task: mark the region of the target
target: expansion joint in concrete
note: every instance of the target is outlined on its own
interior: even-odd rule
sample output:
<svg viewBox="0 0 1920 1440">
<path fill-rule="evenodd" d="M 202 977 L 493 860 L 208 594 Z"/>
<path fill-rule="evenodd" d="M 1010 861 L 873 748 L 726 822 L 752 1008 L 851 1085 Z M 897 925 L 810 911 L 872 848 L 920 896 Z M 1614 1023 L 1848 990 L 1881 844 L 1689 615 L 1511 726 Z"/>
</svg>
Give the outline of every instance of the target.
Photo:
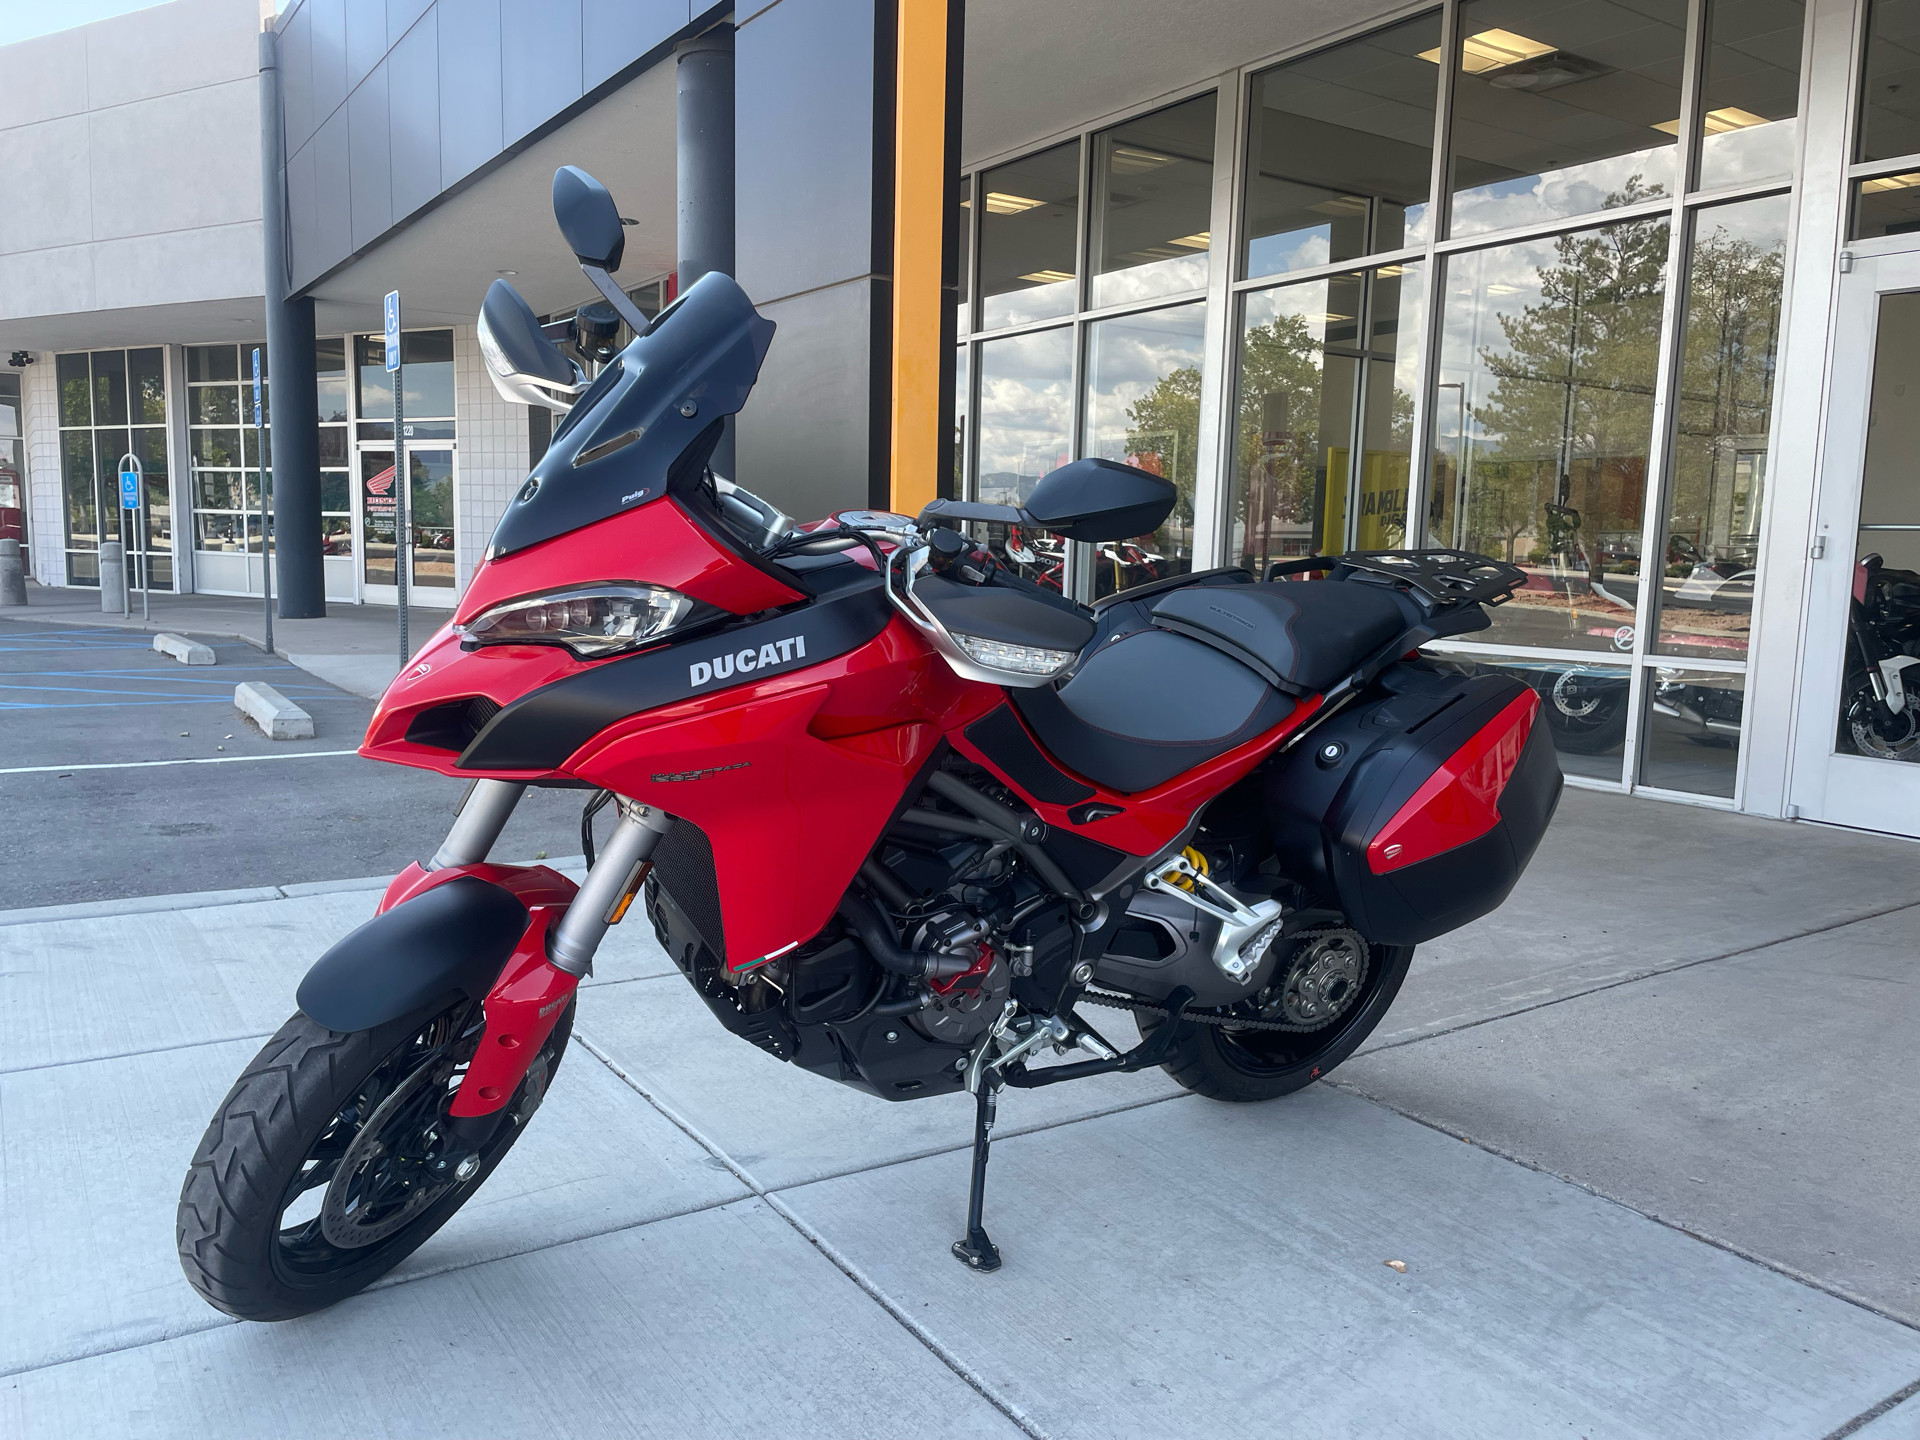
<svg viewBox="0 0 1920 1440">
<path fill-rule="evenodd" d="M 923 1346 L 977 1394 L 1033 1440 L 1052 1439 L 1020 1406 L 997 1393 L 989 1382 L 894 1301 L 816 1229 L 685 1116 L 645 1088 L 634 1076 L 592 1041 L 576 1032 L 575 1039 L 670 1123 L 719 1162 Z"/>
</svg>

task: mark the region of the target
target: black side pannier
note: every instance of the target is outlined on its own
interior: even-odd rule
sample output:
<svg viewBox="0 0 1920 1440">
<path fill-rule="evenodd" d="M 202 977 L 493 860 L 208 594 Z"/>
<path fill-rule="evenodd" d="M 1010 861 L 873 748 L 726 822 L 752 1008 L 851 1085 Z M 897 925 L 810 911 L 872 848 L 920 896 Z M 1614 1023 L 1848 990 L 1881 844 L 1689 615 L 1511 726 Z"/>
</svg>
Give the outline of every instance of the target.
<svg viewBox="0 0 1920 1440">
<path fill-rule="evenodd" d="M 1363 700 L 1320 726 L 1269 769 L 1265 790 L 1268 817 L 1282 869 L 1340 908 L 1355 928 L 1376 944 L 1419 944 L 1487 914 L 1502 903 L 1527 865 L 1552 816 L 1564 784 L 1546 725 L 1537 723 L 1537 692 L 1505 675 L 1461 676 L 1419 660 L 1389 665 Z"/>
</svg>

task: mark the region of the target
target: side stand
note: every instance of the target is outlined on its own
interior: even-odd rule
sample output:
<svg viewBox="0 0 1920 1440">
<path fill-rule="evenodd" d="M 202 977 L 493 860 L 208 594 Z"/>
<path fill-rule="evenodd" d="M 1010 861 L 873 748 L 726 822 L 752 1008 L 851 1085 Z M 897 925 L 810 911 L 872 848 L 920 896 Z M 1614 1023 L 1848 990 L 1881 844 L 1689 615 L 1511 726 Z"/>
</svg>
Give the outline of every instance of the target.
<svg viewBox="0 0 1920 1440">
<path fill-rule="evenodd" d="M 989 1272 L 999 1269 L 1002 1263 L 999 1251 L 989 1238 L 983 1226 L 984 1185 L 992 1132 L 996 1116 L 999 1085 L 996 1076 L 982 1076 L 976 1092 L 976 1123 L 973 1150 L 966 1237 L 953 1243 L 951 1250 L 955 1257 L 976 1271 Z"/>
</svg>

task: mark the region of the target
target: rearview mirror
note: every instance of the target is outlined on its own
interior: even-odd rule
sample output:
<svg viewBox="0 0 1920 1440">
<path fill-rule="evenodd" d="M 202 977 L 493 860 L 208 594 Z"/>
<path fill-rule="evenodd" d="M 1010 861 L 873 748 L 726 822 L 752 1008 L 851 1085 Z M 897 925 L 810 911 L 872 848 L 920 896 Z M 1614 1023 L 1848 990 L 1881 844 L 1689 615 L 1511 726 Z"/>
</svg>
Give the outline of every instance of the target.
<svg viewBox="0 0 1920 1440">
<path fill-rule="evenodd" d="M 593 267 L 610 273 L 618 269 L 623 258 L 625 235 L 618 209 L 609 191 L 591 175 L 573 165 L 559 167 L 553 179 L 552 198 L 555 219 L 564 237 L 581 265 Z"/>
<path fill-rule="evenodd" d="M 1148 534 L 1163 525 L 1179 497 L 1174 484 L 1138 468 L 1107 460 L 1086 457 L 1045 474 L 1020 508 L 1034 525 L 1071 540 L 1091 542 L 1113 541 Z"/>
<path fill-rule="evenodd" d="M 582 371 L 547 338 L 530 306 L 507 281 L 496 279 L 490 287 L 478 319 L 478 344 L 497 392 L 513 403 L 537 405 L 565 413 L 586 381 Z"/>
</svg>

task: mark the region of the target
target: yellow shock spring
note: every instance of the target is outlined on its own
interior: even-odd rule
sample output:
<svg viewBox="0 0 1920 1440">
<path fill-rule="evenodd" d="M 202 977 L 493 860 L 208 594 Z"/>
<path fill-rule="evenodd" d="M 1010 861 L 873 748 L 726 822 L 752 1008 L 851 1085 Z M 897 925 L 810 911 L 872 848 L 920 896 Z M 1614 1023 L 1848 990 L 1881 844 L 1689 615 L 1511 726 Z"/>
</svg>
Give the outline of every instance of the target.
<svg viewBox="0 0 1920 1440">
<path fill-rule="evenodd" d="M 1194 890 L 1195 885 L 1193 877 L 1175 870 L 1170 870 L 1161 877 L 1163 882 L 1176 888 L 1190 892 Z M 1182 857 L 1199 874 L 1204 875 L 1208 874 L 1208 864 L 1203 854 L 1190 845 L 1183 850 Z"/>
</svg>

